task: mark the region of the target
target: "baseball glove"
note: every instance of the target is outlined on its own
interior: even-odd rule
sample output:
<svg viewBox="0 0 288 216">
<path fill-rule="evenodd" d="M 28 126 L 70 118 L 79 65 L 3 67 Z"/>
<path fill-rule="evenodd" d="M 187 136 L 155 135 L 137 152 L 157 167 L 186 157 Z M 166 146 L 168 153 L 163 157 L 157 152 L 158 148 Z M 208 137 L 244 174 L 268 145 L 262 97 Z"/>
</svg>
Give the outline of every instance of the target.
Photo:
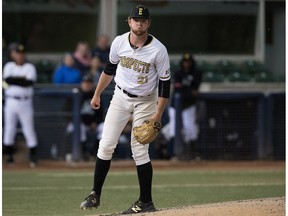
<svg viewBox="0 0 288 216">
<path fill-rule="evenodd" d="M 162 126 L 161 122 L 153 121 L 155 120 L 149 119 L 151 120 L 146 120 L 139 126 L 133 128 L 133 133 L 135 141 L 136 140 L 141 144 L 147 144 L 153 141 L 156 137 Z"/>
</svg>

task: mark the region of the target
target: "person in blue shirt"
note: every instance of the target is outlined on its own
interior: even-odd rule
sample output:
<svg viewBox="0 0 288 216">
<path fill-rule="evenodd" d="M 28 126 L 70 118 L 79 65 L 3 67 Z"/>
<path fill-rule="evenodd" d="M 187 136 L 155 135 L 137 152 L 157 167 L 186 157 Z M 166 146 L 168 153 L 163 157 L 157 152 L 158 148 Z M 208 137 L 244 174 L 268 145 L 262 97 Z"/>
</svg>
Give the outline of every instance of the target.
<svg viewBox="0 0 288 216">
<path fill-rule="evenodd" d="M 81 72 L 77 69 L 74 66 L 74 59 L 71 53 L 65 53 L 63 58 L 63 62 L 61 66 L 56 69 L 53 75 L 53 83 L 56 84 L 80 84 L 82 79 Z"/>
</svg>

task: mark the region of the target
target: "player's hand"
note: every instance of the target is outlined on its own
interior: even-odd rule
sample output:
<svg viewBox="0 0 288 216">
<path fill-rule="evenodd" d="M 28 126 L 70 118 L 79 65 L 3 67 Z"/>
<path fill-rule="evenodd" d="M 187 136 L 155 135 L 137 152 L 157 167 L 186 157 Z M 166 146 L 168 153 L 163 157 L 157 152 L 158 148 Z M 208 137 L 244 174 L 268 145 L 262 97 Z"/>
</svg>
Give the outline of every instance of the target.
<svg viewBox="0 0 288 216">
<path fill-rule="evenodd" d="M 99 109 L 100 107 L 100 99 L 101 101 L 100 96 L 95 96 L 95 94 L 91 100 L 90 104 L 93 109 Z"/>
</svg>

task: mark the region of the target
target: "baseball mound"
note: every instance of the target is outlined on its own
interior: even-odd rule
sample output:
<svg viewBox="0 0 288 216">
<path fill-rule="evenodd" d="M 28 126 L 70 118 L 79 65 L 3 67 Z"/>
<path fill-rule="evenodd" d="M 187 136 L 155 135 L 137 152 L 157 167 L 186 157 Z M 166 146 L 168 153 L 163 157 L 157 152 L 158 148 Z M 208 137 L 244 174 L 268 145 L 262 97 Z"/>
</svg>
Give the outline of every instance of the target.
<svg viewBox="0 0 288 216">
<path fill-rule="evenodd" d="M 267 198 L 251 200 L 235 201 L 219 203 L 211 204 L 200 205 L 181 207 L 180 208 L 162 209 L 156 212 L 141 214 L 143 216 L 179 216 L 238 216 L 285 216 L 285 197 L 278 197 L 276 198 Z M 138 214 L 132 214 L 135 215 L 140 215 Z"/>
</svg>

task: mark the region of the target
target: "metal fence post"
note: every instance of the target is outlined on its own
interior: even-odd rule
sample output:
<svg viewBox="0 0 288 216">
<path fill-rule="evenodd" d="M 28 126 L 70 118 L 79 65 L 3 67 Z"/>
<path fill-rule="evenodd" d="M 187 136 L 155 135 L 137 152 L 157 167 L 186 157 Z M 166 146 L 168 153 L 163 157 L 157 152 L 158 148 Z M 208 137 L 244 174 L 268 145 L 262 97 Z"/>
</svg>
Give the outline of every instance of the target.
<svg viewBox="0 0 288 216">
<path fill-rule="evenodd" d="M 258 103 L 257 118 L 258 118 L 257 123 L 258 124 L 257 127 L 258 134 L 257 135 L 257 145 L 255 148 L 255 154 L 254 158 L 257 159 L 264 159 L 267 150 L 266 148 L 269 140 L 268 139 L 268 133 L 266 133 L 267 115 L 267 98 L 262 94 L 260 94 L 258 99 Z M 266 115 L 266 119 L 265 117 Z"/>
<path fill-rule="evenodd" d="M 75 88 L 73 89 L 72 90 L 73 105 L 72 112 L 72 117 L 73 121 L 74 129 L 72 144 L 72 158 L 75 162 L 76 161 L 80 160 L 81 153 L 80 142 L 80 123 L 81 125 L 80 116 L 80 104 L 81 96 L 79 90 L 76 88 Z"/>
<path fill-rule="evenodd" d="M 182 99 L 180 93 L 175 93 L 174 100 L 175 98 L 175 139 L 174 144 L 175 154 L 178 158 L 183 156 L 183 150 L 182 133 L 181 134 L 182 128 L 182 112 L 181 101 Z"/>
</svg>

